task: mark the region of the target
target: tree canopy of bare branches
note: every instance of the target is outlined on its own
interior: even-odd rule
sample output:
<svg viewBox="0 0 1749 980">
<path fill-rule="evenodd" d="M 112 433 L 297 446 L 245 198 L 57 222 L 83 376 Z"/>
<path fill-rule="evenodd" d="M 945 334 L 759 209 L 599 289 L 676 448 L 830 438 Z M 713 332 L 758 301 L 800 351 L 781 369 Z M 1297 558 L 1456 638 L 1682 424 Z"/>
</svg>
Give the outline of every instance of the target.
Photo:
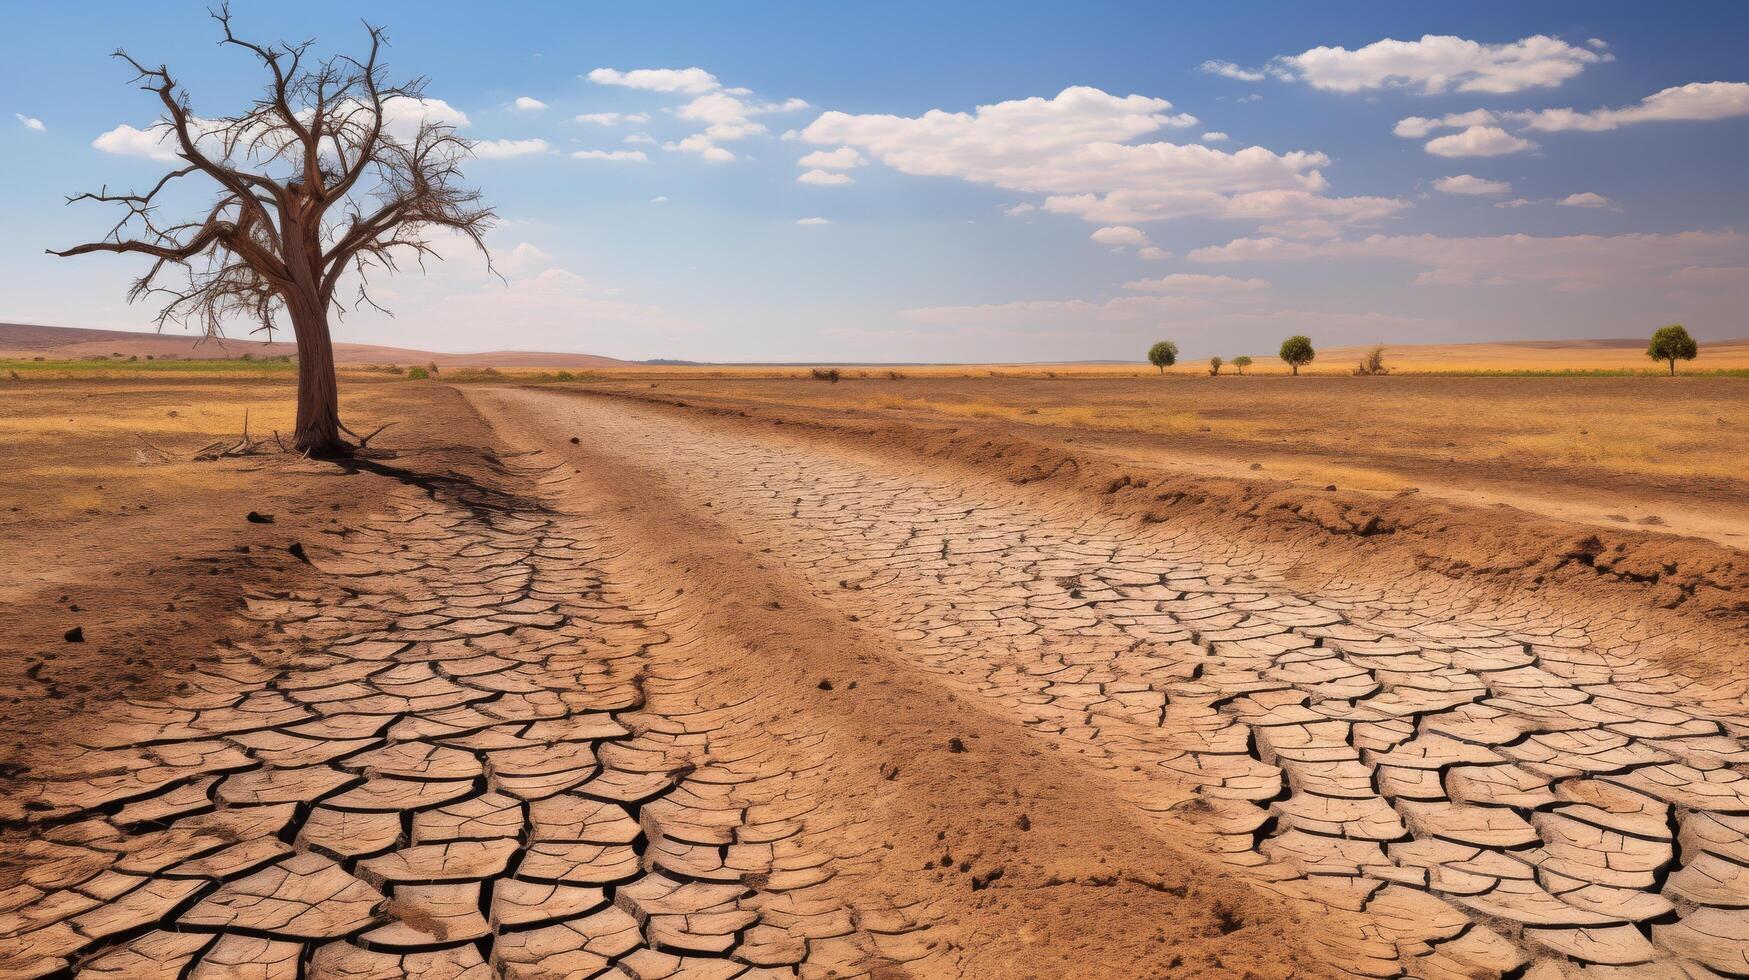
<svg viewBox="0 0 1749 980">
<path fill-rule="evenodd" d="M 215 118 L 197 116 L 187 92 L 164 66 L 150 67 L 121 50 L 115 54 L 136 72 L 135 81 L 161 103 L 163 115 L 152 128 L 183 162 L 142 193 L 83 193 L 68 199 L 118 205 L 122 216 L 102 240 L 51 252 L 64 257 L 104 251 L 145 255 L 152 262 L 130 291 L 130 300 L 160 300 L 159 323 L 184 322 L 218 337 L 225 321 L 242 318 L 271 331 L 281 313 L 290 319 L 298 350 L 298 403 L 294 445 L 315 456 L 345 455 L 353 449 L 342 437 L 328 312 L 375 304 L 367 290 L 371 275 L 437 256 L 432 232 L 447 229 L 481 249 L 495 215 L 463 181 L 461 166 L 471 155 L 471 145 L 448 125 L 425 118 L 424 78 L 391 85 L 379 58 L 388 40 L 383 29 L 366 24 L 370 51 L 361 59 L 342 54 L 318 62 L 310 53 L 313 42 L 261 44 L 237 36 L 228 6 L 211 14 L 223 32 L 222 43 L 252 54 L 269 77 L 263 94 L 242 114 Z M 159 215 L 160 196 L 187 179 L 215 187 L 216 195 L 201 217 L 169 221 Z"/>
</svg>

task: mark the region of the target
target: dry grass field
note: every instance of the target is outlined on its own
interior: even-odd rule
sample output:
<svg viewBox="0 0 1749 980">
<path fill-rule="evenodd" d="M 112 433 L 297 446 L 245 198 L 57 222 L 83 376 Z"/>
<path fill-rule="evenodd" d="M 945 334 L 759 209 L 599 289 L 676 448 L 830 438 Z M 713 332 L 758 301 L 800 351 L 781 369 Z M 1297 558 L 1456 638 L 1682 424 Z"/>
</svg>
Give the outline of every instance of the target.
<svg viewBox="0 0 1749 980">
<path fill-rule="evenodd" d="M 1313 485 L 1396 494 L 1406 489 L 1491 504 L 1502 502 L 1574 519 L 1659 526 L 1749 545 L 1749 478 L 1741 462 L 1749 456 L 1749 378 L 1723 377 L 1220 377 L 956 377 L 906 374 L 898 381 L 872 373 L 832 383 L 809 380 L 684 376 L 620 378 L 602 374 L 593 386 L 621 390 L 656 389 L 708 404 L 770 406 L 875 418 L 973 425 L 1104 449 L 1153 465 L 1231 476 L 1261 475 Z"/>
</svg>

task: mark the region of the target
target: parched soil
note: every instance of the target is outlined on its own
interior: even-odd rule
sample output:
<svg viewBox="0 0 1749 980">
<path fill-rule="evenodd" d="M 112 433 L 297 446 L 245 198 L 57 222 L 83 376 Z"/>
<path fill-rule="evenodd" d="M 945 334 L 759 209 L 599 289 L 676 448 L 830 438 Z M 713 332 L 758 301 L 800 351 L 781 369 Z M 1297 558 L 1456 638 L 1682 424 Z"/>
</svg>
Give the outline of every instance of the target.
<svg viewBox="0 0 1749 980">
<path fill-rule="evenodd" d="M 1154 470 L 1098 448 L 1028 439 L 1028 430 L 936 424 L 627 387 L 618 391 L 384 385 L 375 408 L 423 413 L 430 425 L 341 479 L 302 462 L 244 482 L 326 508 L 225 534 L 297 533 L 306 560 L 264 561 L 175 586 L 218 597 L 191 644 L 166 635 L 183 662 L 153 654 L 151 678 L 20 728 L 0 810 L 0 975 L 769 977 L 1556 976 L 1579 968 L 1639 976 L 1749 973 L 1749 710 L 1741 553 L 1710 542 L 1591 528 L 1405 494 L 1387 497 Z M 183 511 L 188 554 L 218 548 L 227 522 Z M 0 623 L 10 662 L 14 629 L 45 627 L 59 607 Z M 36 559 L 79 586 L 105 565 L 67 569 L 45 550 Z M 137 578 L 139 615 L 164 597 L 161 577 Z M 55 700 L 18 681 L 23 716 Z"/>
</svg>

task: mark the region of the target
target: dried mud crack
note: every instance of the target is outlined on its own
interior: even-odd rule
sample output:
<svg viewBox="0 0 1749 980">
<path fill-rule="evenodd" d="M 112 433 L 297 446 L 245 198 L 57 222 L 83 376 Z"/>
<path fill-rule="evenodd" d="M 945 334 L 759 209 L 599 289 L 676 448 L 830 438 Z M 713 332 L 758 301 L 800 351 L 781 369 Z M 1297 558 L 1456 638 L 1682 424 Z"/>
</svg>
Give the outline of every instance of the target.
<svg viewBox="0 0 1749 980">
<path fill-rule="evenodd" d="M 840 867 L 854 867 L 865 844 L 853 822 L 833 825 L 817 790 L 769 735 L 716 695 L 696 661 L 703 639 L 664 608 L 673 595 L 626 595 L 603 568 L 607 557 L 585 519 L 460 480 L 439 479 L 392 502 L 385 513 L 315 554 L 319 586 L 291 594 L 254 594 L 248 608 L 260 636 L 186 674 L 170 697 L 119 702 L 84 727 L 51 770 L 15 781 L 0 807 L 8 831 L 0 846 L 0 974 L 9 977 L 741 977 L 876 974 L 932 952 L 926 931 L 905 902 L 847 904 L 819 897 Z M 538 492 L 543 471 L 511 462 L 519 483 Z"/>
<path fill-rule="evenodd" d="M 1613 639 L 1616 626 L 1538 599 L 1492 598 L 1477 585 L 1402 591 L 1363 574 L 1308 594 L 1287 585 L 1280 557 L 1179 524 L 1116 519 L 1060 495 L 994 478 L 979 481 L 925 460 L 824 446 L 789 430 L 616 400 L 523 390 L 480 390 L 469 395 L 509 443 L 553 451 L 571 467 L 685 501 L 848 618 L 895 663 L 967 695 L 968 708 L 1002 720 L 1081 773 L 1090 796 L 1108 786 L 1165 838 L 1197 834 L 1257 888 L 1280 896 L 1317 925 L 1304 935 L 1331 967 L 1362 976 L 1611 975 L 1749 975 L 1749 681 L 1689 678 Z M 572 433 L 585 433 L 580 449 L 559 446 Z"/>
<path fill-rule="evenodd" d="M 901 452 L 863 453 L 805 431 L 618 400 L 531 390 L 469 390 L 504 449 L 484 479 L 410 475 L 367 522 L 310 546 L 306 587 L 253 594 L 234 642 L 150 694 L 121 698 L 81 726 L 55 761 L 8 775 L 0 810 L 0 977 L 659 977 L 1664 976 L 1749 976 L 1749 681 L 1688 679 L 1620 640 L 1620 623 L 1464 582 L 1405 590 L 1357 573 L 1317 589 L 1291 584 L 1284 555 L 1176 521 L 1114 516 L 1045 481 L 1022 484 Z"/>
</svg>

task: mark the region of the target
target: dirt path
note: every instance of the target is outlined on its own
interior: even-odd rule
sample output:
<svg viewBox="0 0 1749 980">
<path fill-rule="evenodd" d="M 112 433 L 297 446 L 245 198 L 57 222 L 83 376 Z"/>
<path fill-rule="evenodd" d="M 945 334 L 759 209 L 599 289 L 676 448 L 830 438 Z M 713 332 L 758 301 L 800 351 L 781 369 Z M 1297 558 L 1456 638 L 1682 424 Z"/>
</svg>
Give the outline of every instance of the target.
<svg viewBox="0 0 1749 980">
<path fill-rule="evenodd" d="M 1091 518 L 1071 500 L 899 459 L 830 451 L 778 428 L 716 421 L 617 400 L 508 389 L 471 395 L 507 441 L 553 450 L 608 491 L 699 513 L 813 598 L 854 620 L 864 643 L 904 670 L 966 696 L 966 713 L 1000 720 L 1068 769 L 1078 796 L 1117 798 L 1168 840 L 1189 825 L 1253 882 L 1305 909 L 1347 911 L 1316 933 L 1330 962 L 1360 974 L 1473 975 L 1591 963 L 1651 975 L 1683 969 L 1749 973 L 1749 708 L 1741 679 L 1708 686 L 1598 647 L 1583 620 L 1531 601 L 1478 610 L 1465 595 L 1395 594 L 1356 573 L 1353 584 L 1306 596 L 1287 588 L 1266 554 L 1184 528 Z"/>
<path fill-rule="evenodd" d="M 896 454 L 875 456 L 780 426 L 703 418 L 683 410 L 540 390 L 469 390 L 498 437 L 499 461 L 470 476 L 404 473 L 370 520 L 308 545 L 313 574 L 295 592 L 256 592 L 219 655 L 84 720 L 59 758 L 8 782 L 0 799 L 0 977 L 779 977 L 1529 976 L 1544 980 L 1584 964 L 1634 976 L 1749 974 L 1749 712 L 1742 683 L 1703 685 L 1595 646 L 1582 620 L 1530 601 L 1476 611 L 1473 594 L 1395 593 L 1364 575 L 1308 595 L 1289 587 L 1271 555 L 1185 527 L 1100 516 L 1083 499 Z"/>
<path fill-rule="evenodd" d="M 1198 879 L 1205 863 L 1152 835 L 1105 798 L 1081 799 L 1074 771 L 999 725 L 957 725 L 970 748 L 959 752 L 939 724 L 957 710 L 950 695 L 926 683 L 862 700 L 855 691 L 892 685 L 836 615 L 827 619 L 775 576 L 734 587 L 715 569 L 674 567 L 707 533 L 666 542 L 628 498 L 610 496 L 550 455 L 511 457 L 491 482 L 413 474 L 372 519 L 308 548 L 315 575 L 298 592 L 256 592 L 224 653 L 84 720 L 60 757 L 10 781 L 0 803 L 0 977 L 394 977 L 1161 976 L 1218 972 L 1280 977 L 1322 972 L 1279 907 L 1229 878 Z"/>
</svg>

